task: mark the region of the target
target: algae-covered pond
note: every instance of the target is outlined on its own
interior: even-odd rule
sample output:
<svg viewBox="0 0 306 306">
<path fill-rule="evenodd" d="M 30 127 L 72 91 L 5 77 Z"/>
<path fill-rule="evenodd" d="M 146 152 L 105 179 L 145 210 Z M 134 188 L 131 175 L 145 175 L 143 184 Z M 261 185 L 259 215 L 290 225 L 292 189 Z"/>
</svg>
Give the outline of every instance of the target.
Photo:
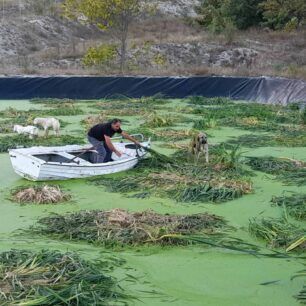
<svg viewBox="0 0 306 306">
<path fill-rule="evenodd" d="M 288 246 L 305 235 L 305 201 L 299 207 L 299 214 L 294 214 L 284 205 L 272 205 L 271 198 L 306 193 L 305 163 L 306 159 L 306 128 L 302 113 L 298 107 L 273 107 L 229 101 L 225 99 L 205 99 L 165 100 L 161 97 L 135 100 L 67 101 L 38 100 L 30 101 L 0 101 L 0 166 L 1 199 L 0 230 L 0 252 L 21 249 L 34 251 L 53 250 L 77 252 L 81 258 L 94 262 L 101 260 L 114 260 L 118 263 L 107 273 L 117 279 L 124 293 L 128 296 L 124 301 L 132 305 L 300 305 L 296 297 L 306 283 L 306 277 L 291 278 L 300 271 L 305 270 L 305 243 L 286 253 Z M 153 149 L 168 156 L 186 152 L 193 134 L 203 130 L 207 133 L 211 150 L 212 168 L 203 168 L 214 183 L 216 192 L 225 186 L 229 189 L 237 188 L 237 182 L 243 187 L 248 181 L 248 188 L 242 187 L 242 192 L 233 199 L 215 200 L 189 200 L 177 193 L 173 197 L 172 189 L 188 188 L 200 178 L 205 181 L 203 172 L 179 172 L 169 178 L 169 169 L 157 168 L 153 174 L 144 165 L 140 169 L 106 177 L 108 181 L 92 181 L 87 179 L 53 182 L 72 196 L 71 200 L 59 204 L 21 205 L 10 199 L 10 191 L 16 187 L 34 185 L 14 173 L 6 149 L 22 144 L 23 140 L 10 132 L 11 125 L 15 123 L 30 123 L 36 115 L 52 114 L 53 109 L 65 109 L 61 115 L 59 110 L 56 116 L 63 124 L 61 135 L 85 141 L 87 125 L 95 123 L 95 118 L 87 119 L 99 114 L 101 118 L 123 118 L 122 129 L 132 132 L 139 131 L 152 138 Z M 250 254 L 236 250 L 208 245 L 203 243 L 192 243 L 173 245 L 148 243 L 144 244 L 107 246 L 97 241 L 87 242 L 83 239 L 69 239 L 64 236 L 41 235 L 30 231 L 31 226 L 37 226 L 38 220 L 56 213 L 61 215 L 86 210 L 109 210 L 118 208 L 133 212 L 140 212 L 150 209 L 157 213 L 187 215 L 202 213 L 214 214 L 225 219 L 228 227 L 223 237 L 233 237 L 258 248 L 258 254 Z M 297 228 L 301 234 L 278 246 L 249 231 L 250 220 L 284 220 Z M 250 167 L 246 159 L 251 157 L 267 158 L 276 157 L 278 167 L 283 160 L 291 165 L 293 169 L 286 164 L 277 174 L 275 168 L 262 171 Z M 121 187 L 122 181 L 133 178 L 138 189 L 134 192 L 110 190 L 109 182 Z M 234 157 L 223 152 L 233 152 L 233 142 L 240 142 L 239 151 Z M 148 177 L 146 183 L 137 181 L 143 174 Z M 16 305 L 7 301 L 0 299 L 0 305 Z M 159 185 L 158 180 L 171 187 L 161 192 L 164 186 Z M 151 181 L 152 175 L 165 174 L 156 180 Z M 53 136 L 49 136 L 50 143 L 55 140 Z M 222 150 L 213 150 L 223 144 Z M 60 138 L 64 145 L 67 138 Z M 186 166 L 194 167 L 195 163 L 191 163 Z M 139 196 L 144 192 L 150 196 Z M 262 158 L 259 163 L 268 162 Z"/>
</svg>

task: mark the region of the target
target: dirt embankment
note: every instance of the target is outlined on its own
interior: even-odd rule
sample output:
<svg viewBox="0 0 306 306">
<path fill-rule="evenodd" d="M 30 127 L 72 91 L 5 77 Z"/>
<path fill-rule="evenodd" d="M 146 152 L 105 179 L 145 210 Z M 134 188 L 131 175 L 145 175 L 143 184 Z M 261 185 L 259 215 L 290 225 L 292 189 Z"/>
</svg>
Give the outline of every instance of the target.
<svg viewBox="0 0 306 306">
<path fill-rule="evenodd" d="M 196 14 L 194 8 L 199 0 L 171 0 L 169 1 L 156 1 L 158 9 L 158 16 L 137 22 L 132 26 L 129 38 L 128 64 L 126 73 L 131 74 L 169 75 L 186 74 L 207 74 L 254 75 L 272 75 L 302 78 L 306 79 L 306 32 L 302 31 L 290 33 L 259 30 L 250 30 L 245 32 L 231 31 L 216 36 L 192 22 Z M 0 34 L 0 74 L 107 74 L 118 73 L 118 59 L 98 68 L 85 68 L 82 63 L 82 58 L 90 46 L 95 46 L 102 44 L 114 43 L 112 37 L 93 26 L 83 25 L 63 19 L 57 10 L 46 7 L 42 7 L 30 0 L 19 1 L 13 0 L 7 0 L 2 8 Z"/>
</svg>

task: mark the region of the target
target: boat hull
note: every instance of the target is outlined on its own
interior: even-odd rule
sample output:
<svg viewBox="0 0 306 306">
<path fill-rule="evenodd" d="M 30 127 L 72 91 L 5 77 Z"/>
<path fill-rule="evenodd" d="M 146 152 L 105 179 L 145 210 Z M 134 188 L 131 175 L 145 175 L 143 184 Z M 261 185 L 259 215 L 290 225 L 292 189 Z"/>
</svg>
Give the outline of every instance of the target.
<svg viewBox="0 0 306 306">
<path fill-rule="evenodd" d="M 81 159 L 82 158 L 76 158 L 76 162 L 46 162 L 36 157 L 42 152 L 46 155 L 55 152 L 60 156 L 61 154 L 67 158 L 67 151 L 72 151 L 71 146 L 67 146 L 65 147 L 56 147 L 52 152 L 52 148 L 40 147 L 25 149 L 17 149 L 9 151 L 12 165 L 16 173 L 26 179 L 34 181 L 62 180 L 84 178 L 109 174 L 125 171 L 131 169 L 136 166 L 139 161 L 139 158 L 144 157 L 145 152 L 140 156 L 130 155 L 111 162 L 105 163 L 94 164 Z M 74 151 L 83 150 L 85 148 L 79 146 L 74 148 Z M 68 157 L 75 157 L 68 154 Z"/>
</svg>

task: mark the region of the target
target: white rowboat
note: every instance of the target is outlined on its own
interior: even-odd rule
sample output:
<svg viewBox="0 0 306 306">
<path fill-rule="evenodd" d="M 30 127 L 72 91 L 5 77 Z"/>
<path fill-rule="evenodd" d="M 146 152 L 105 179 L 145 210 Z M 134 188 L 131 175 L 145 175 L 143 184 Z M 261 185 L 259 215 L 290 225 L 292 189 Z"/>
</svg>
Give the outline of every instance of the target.
<svg viewBox="0 0 306 306">
<path fill-rule="evenodd" d="M 19 175 L 27 179 L 35 181 L 58 180 L 89 177 L 115 173 L 128 170 L 136 166 L 140 158 L 144 156 L 147 152 L 143 148 L 137 149 L 135 145 L 131 143 L 117 142 L 113 142 L 114 146 L 124 154 L 119 158 L 113 153 L 112 157 L 114 161 L 103 163 L 91 163 L 97 153 L 91 146 L 70 145 L 58 147 L 36 147 L 16 149 L 9 150 L 10 159 L 15 172 Z M 146 142 L 141 142 L 142 146 L 146 147 L 150 147 L 150 140 Z"/>
</svg>

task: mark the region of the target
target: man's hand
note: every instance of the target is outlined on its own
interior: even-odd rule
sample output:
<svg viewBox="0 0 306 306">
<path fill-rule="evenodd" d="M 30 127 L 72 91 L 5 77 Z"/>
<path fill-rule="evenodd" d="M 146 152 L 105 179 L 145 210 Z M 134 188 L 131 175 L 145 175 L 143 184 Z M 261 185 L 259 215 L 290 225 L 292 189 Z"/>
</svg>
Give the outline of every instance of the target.
<svg viewBox="0 0 306 306">
<path fill-rule="evenodd" d="M 120 158 L 122 156 L 122 152 L 121 152 L 117 150 L 115 150 L 114 153 Z"/>
</svg>

